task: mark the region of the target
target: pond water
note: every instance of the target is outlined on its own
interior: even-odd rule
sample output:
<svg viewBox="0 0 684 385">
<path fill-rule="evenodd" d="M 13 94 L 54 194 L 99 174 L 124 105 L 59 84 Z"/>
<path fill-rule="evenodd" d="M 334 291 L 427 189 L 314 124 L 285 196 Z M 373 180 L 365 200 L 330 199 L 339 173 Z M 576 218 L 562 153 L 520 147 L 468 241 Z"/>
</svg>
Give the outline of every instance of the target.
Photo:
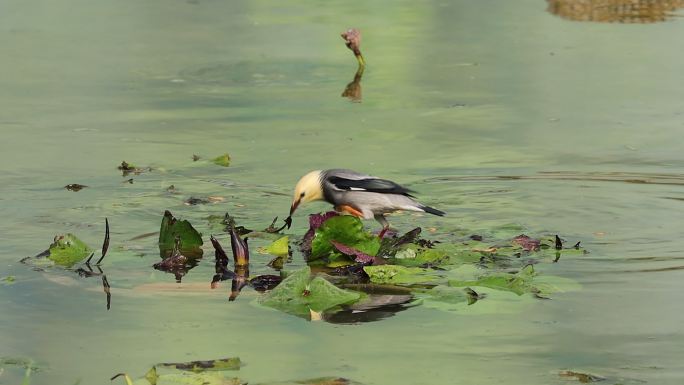
<svg viewBox="0 0 684 385">
<path fill-rule="evenodd" d="M 143 374 L 152 364 L 237 356 L 247 365 L 235 374 L 251 383 L 340 375 L 367 384 L 565 384 L 561 369 L 604 375 L 609 383 L 681 384 L 684 373 L 684 305 L 680 294 L 684 277 L 684 158 L 680 136 L 684 126 L 682 74 L 684 24 L 676 17 L 677 1 L 660 21 L 597 23 L 556 10 L 569 2 L 543 0 L 328 2 L 233 1 L 5 1 L 0 5 L 1 79 L 0 246 L 0 277 L 14 276 L 14 284 L 0 286 L 0 357 L 31 357 L 41 369 L 30 377 L 33 384 L 106 384 L 114 373 Z M 227 300 L 230 285 L 208 290 L 214 267 L 207 216 L 229 213 L 245 228 L 265 228 L 274 216 L 286 217 L 295 180 L 311 169 L 351 168 L 398 181 L 417 191 L 421 200 L 449 213 L 446 217 L 395 215 L 391 223 L 404 232 L 417 225 L 435 228 L 429 236 L 447 242 L 454 233 L 486 234 L 504 227 L 531 234 L 555 234 L 580 243 L 590 252 L 539 265 L 538 271 L 578 281 L 583 289 L 532 302 L 524 308 L 481 313 L 445 312 L 417 305 L 378 321 L 350 325 L 309 321 L 253 305 L 259 294 L 247 288 L 234 303 Z M 111 251 L 102 264 L 111 286 L 112 306 L 108 312 L 99 277 L 81 278 L 72 272 L 56 269 L 37 271 L 18 261 L 43 251 L 57 234 L 73 232 L 96 249 L 102 240 L 105 216 L 111 224 Z M 205 236 L 205 258 L 176 285 L 174 276 L 151 268 L 160 259 L 155 236 L 131 239 L 157 230 L 165 209 L 192 222 Z M 360 101 L 340 97 L 356 72 L 356 62 L 338 34 L 349 27 L 361 28 L 367 68 L 361 81 Z M 306 214 L 328 209 L 319 203 L 301 207 L 289 232 L 294 240 L 307 230 Z M 151 172 L 123 177 L 116 167 L 123 160 L 154 168 Z M 0 384 L 19 384 L 24 371 L 7 365 L 0 373 Z M 228 169 L 192 159 L 194 153 L 206 159 L 228 152 L 233 160 Z M 182 204 L 189 197 L 221 196 L 224 201 L 195 207 Z M 265 272 L 269 256 L 254 253 L 252 263 Z M 62 188 L 71 182 L 90 186 L 76 193 Z M 297 252 L 286 270 L 305 265 Z M 252 239 L 251 248 L 268 244 L 268 240 Z M 166 192 L 174 184 L 178 194 Z"/>
</svg>

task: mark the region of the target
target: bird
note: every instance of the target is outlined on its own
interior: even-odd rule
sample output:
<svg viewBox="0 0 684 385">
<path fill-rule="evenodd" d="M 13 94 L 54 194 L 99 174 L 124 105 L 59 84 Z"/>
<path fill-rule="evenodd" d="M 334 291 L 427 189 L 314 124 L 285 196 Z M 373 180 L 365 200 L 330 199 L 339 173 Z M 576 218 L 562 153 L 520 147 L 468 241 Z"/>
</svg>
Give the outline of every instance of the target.
<svg viewBox="0 0 684 385">
<path fill-rule="evenodd" d="M 375 219 L 382 225 L 382 229 L 378 236 L 382 239 L 389 227 L 389 223 L 384 215 L 398 210 L 424 212 L 443 217 L 447 213 L 416 201 L 412 191 L 392 181 L 346 169 L 330 169 L 328 170 L 314 170 L 301 177 L 295 187 L 289 220 L 300 205 L 309 202 L 323 200 L 333 205 L 336 212 L 349 214 L 362 219 Z"/>
</svg>

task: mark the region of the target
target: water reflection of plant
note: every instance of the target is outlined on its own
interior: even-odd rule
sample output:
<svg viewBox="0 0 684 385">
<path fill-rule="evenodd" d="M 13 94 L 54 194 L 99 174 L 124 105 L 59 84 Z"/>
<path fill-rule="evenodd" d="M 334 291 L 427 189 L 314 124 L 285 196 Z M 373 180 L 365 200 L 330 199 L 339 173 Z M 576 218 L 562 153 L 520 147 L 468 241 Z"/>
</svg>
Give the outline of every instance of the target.
<svg viewBox="0 0 684 385">
<path fill-rule="evenodd" d="M 684 7 L 684 0 L 547 0 L 548 6 L 548 12 L 566 19 L 577 21 L 586 21 L 612 23 L 616 22 L 623 23 L 650 23 L 666 21 L 678 9 Z"/>
</svg>

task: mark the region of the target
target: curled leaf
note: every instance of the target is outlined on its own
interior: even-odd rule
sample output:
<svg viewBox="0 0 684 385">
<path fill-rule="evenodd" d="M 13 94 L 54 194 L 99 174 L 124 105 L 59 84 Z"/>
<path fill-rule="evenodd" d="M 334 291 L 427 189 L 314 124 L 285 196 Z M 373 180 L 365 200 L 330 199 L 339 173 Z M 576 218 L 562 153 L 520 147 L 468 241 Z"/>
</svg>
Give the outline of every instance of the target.
<svg viewBox="0 0 684 385">
<path fill-rule="evenodd" d="M 241 238 L 235 228 L 234 223 L 231 222 L 229 226 L 229 230 L 231 238 L 231 246 L 234 258 L 234 262 L 235 266 L 249 265 L 249 257 L 248 238 Z"/>
<path fill-rule="evenodd" d="M 201 235 L 187 220 L 179 220 L 175 218 L 170 211 L 166 210 L 161 223 L 159 238 L 159 244 L 160 252 L 163 257 L 171 255 L 173 250 L 176 245 L 176 239 L 180 239 L 180 245 L 179 249 L 182 254 L 188 257 L 196 258 L 202 256 L 202 251 L 201 247 L 203 243 Z"/>
<path fill-rule="evenodd" d="M 59 235 L 54 238 L 54 242 L 49 246 L 47 258 L 51 260 L 56 264 L 65 267 L 70 267 L 86 258 L 92 251 L 88 246 L 74 235 L 69 233 L 64 235 Z"/>
</svg>

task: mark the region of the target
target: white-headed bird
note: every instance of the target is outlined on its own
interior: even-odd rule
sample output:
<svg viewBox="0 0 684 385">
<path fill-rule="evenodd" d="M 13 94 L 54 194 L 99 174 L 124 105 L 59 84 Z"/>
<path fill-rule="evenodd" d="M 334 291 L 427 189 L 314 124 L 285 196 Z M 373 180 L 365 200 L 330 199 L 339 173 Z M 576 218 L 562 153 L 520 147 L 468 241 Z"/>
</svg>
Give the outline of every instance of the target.
<svg viewBox="0 0 684 385">
<path fill-rule="evenodd" d="M 346 213 L 364 219 L 375 218 L 383 227 L 379 236 L 382 237 L 390 226 L 384 215 L 399 210 L 422 212 L 443 216 L 444 212 L 422 204 L 416 201 L 412 195 L 412 191 L 392 181 L 383 179 L 349 170 L 341 169 L 332 169 L 330 170 L 318 170 L 312 171 L 303 176 L 296 184 L 290 213 L 290 217 L 302 203 L 320 200 L 324 200 L 332 204 L 337 212 Z"/>
</svg>

